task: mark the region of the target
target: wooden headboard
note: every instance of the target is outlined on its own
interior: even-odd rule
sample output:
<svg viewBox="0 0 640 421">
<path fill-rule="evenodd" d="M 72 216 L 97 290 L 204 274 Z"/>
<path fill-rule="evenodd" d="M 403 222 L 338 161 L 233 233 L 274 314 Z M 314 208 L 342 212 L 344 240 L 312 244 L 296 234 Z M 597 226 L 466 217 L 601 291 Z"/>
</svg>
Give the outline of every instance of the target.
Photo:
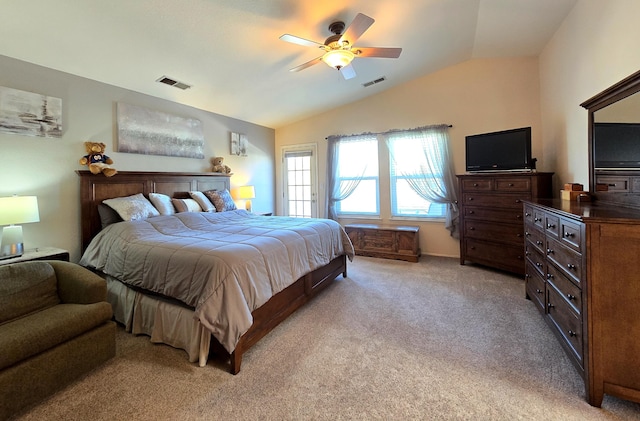
<svg viewBox="0 0 640 421">
<path fill-rule="evenodd" d="M 148 193 L 160 193 L 177 198 L 189 197 L 188 192 L 193 191 L 218 190 L 230 189 L 230 174 L 212 173 L 149 172 L 130 172 L 122 171 L 111 177 L 107 177 L 102 174 L 93 174 L 87 170 L 79 170 L 75 172 L 80 176 L 81 226 L 82 250 L 84 251 L 93 237 L 101 230 L 101 223 L 98 211 L 98 206 L 104 200 L 117 197 L 123 197 L 141 193 L 148 197 Z"/>
</svg>

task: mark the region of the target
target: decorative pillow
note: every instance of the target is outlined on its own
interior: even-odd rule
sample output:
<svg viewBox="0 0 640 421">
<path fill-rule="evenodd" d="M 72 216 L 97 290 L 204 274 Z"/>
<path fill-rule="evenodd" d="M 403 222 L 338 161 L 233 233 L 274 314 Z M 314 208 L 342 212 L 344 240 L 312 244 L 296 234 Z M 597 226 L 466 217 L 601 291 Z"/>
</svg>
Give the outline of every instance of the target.
<svg viewBox="0 0 640 421">
<path fill-rule="evenodd" d="M 160 215 L 172 215 L 176 213 L 174 206 L 171 199 L 168 195 L 157 193 L 150 193 L 149 198 L 158 211 L 159 211 Z"/>
<path fill-rule="evenodd" d="M 138 193 L 138 194 L 126 197 L 122 197 L 104 200 L 102 203 L 106 204 L 117 212 L 124 221 L 130 221 L 148 218 L 148 217 L 159 216 L 158 210 L 146 199 L 142 193 Z"/>
<path fill-rule="evenodd" d="M 237 208 L 228 190 L 226 189 L 220 191 L 212 190 L 207 191 L 203 192 L 206 197 L 212 202 L 218 212 L 230 211 L 231 210 L 236 210 Z"/>
<path fill-rule="evenodd" d="M 201 212 L 202 210 L 199 204 L 193 199 L 172 199 L 173 205 L 178 213 L 183 212 Z"/>
<path fill-rule="evenodd" d="M 216 212 L 216 208 L 210 201 L 202 192 L 198 191 L 190 191 L 189 193 L 190 197 L 196 201 L 204 212 Z"/>
<path fill-rule="evenodd" d="M 110 207 L 102 203 L 98 205 L 98 211 L 100 218 L 101 224 L 101 228 L 103 229 L 112 224 L 118 222 L 122 222 L 123 220 L 115 210 Z"/>
</svg>

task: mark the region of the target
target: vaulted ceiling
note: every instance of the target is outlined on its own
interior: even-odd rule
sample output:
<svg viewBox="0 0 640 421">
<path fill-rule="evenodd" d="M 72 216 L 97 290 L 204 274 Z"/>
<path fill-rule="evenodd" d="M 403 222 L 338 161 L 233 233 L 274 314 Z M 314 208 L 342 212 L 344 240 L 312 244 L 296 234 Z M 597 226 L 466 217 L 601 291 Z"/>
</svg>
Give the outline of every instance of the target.
<svg viewBox="0 0 640 421">
<path fill-rule="evenodd" d="M 537 56 L 578 0 L 165 0 L 31 0 L 2 2 L 0 32 L 0 54 L 83 77 L 269 127 L 275 128 L 368 96 L 424 75 L 473 58 Z M 376 20 L 355 44 L 360 47 L 402 47 L 399 59 L 357 57 L 352 64 L 357 76 L 346 81 L 339 72 L 321 63 L 299 72 L 288 70 L 323 54 L 317 49 L 285 42 L 278 38 L 286 33 L 322 43 L 331 34 L 328 28 L 333 21 L 342 20 L 348 25 L 360 12 Z M 163 75 L 193 86 L 185 91 L 156 81 Z M 362 84 L 382 77 L 384 81 L 365 88 Z"/>
</svg>

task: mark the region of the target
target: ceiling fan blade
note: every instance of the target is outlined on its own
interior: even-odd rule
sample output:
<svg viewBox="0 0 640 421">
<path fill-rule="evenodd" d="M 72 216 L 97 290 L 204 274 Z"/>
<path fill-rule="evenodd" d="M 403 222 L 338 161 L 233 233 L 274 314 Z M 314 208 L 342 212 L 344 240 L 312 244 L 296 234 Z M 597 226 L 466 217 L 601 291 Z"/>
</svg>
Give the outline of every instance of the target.
<svg viewBox="0 0 640 421">
<path fill-rule="evenodd" d="M 302 64 L 289 70 L 291 72 L 297 72 L 303 70 L 316 64 L 320 62 L 322 62 L 322 56 L 321 56 Z"/>
<path fill-rule="evenodd" d="M 304 46 L 307 46 L 320 48 L 324 48 L 324 44 L 323 44 L 313 41 L 301 38 L 293 35 L 287 34 L 283 34 L 280 38 L 281 40 L 292 43 Z"/>
<path fill-rule="evenodd" d="M 367 47 L 358 47 L 351 50 L 357 57 L 368 57 L 391 58 L 398 58 L 402 52 L 402 48 L 389 48 Z"/>
<path fill-rule="evenodd" d="M 356 75 L 355 70 L 352 65 L 351 62 L 350 64 L 341 68 L 340 72 L 346 81 L 347 80 L 354 78 Z"/>
<path fill-rule="evenodd" d="M 340 38 L 339 43 L 341 43 L 346 40 L 352 45 L 354 44 L 375 21 L 374 19 L 361 13 L 358 13 L 350 25 L 346 28 L 344 32 Z"/>
</svg>

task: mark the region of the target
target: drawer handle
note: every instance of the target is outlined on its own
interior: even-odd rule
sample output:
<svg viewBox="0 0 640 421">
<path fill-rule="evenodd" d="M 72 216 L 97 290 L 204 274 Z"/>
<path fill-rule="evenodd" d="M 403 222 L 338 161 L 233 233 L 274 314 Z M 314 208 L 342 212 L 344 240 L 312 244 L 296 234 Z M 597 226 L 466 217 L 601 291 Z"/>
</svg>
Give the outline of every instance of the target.
<svg viewBox="0 0 640 421">
<path fill-rule="evenodd" d="M 513 187 L 515 185 L 512 183 L 508 183 L 509 188 L 510 187 Z"/>
<path fill-rule="evenodd" d="M 564 235 L 567 239 L 568 238 L 574 237 L 574 233 L 566 232 L 565 231 Z"/>
<path fill-rule="evenodd" d="M 469 230 L 473 231 L 474 229 L 475 231 L 475 227 L 469 227 Z"/>
<path fill-rule="evenodd" d="M 515 202 L 516 203 L 521 203 L 521 200 L 520 199 L 516 199 Z"/>
<path fill-rule="evenodd" d="M 548 223 L 547 226 L 548 230 L 549 229 L 555 228 L 555 224 L 552 224 Z"/>
<path fill-rule="evenodd" d="M 526 251 L 525 254 L 525 256 L 529 256 L 532 254 L 530 252 Z"/>
<path fill-rule="evenodd" d="M 518 238 L 522 237 L 522 234 L 521 233 L 517 233 L 517 237 L 520 237 Z"/>
<path fill-rule="evenodd" d="M 471 201 L 474 199 L 471 197 L 469 197 L 468 200 Z"/>
<path fill-rule="evenodd" d="M 467 211 L 470 213 L 468 214 L 472 214 L 476 213 L 472 210 Z"/>
<path fill-rule="evenodd" d="M 547 279 L 553 279 L 554 277 L 555 276 L 549 273 L 547 273 Z"/>
<path fill-rule="evenodd" d="M 541 264 L 543 263 L 537 262 L 534 264 L 538 267 L 542 267 L 543 265 Z"/>
<path fill-rule="evenodd" d="M 568 293 L 567 296 L 568 299 L 571 300 L 575 300 L 576 298 L 577 297 L 573 295 Z"/>
<path fill-rule="evenodd" d="M 526 273 L 525 275 L 525 279 L 529 279 L 531 277 L 530 274 Z"/>
<path fill-rule="evenodd" d="M 536 293 L 541 294 L 542 294 L 544 293 L 545 292 L 539 289 L 536 289 Z"/>
<path fill-rule="evenodd" d="M 611 183 L 607 185 L 610 187 L 614 187 L 618 184 L 614 183 Z"/>
<path fill-rule="evenodd" d="M 547 250 L 547 255 L 554 254 L 554 250 L 549 248 Z"/>
<path fill-rule="evenodd" d="M 552 309 L 556 307 L 551 303 L 549 302 L 547 305 L 548 309 Z"/>
<path fill-rule="evenodd" d="M 525 212 L 525 216 L 527 217 L 531 216 L 531 214 L 527 212 Z"/>
<path fill-rule="evenodd" d="M 525 236 L 529 237 L 531 234 L 527 231 L 525 231 Z"/>
<path fill-rule="evenodd" d="M 478 183 L 473 183 L 474 188 L 475 187 L 478 187 Z"/>
<path fill-rule="evenodd" d="M 471 250 L 475 250 L 477 248 L 475 246 L 471 246 L 470 248 Z"/>
<path fill-rule="evenodd" d="M 535 217 L 534 220 L 534 222 L 540 222 L 541 220 L 541 218 Z"/>
<path fill-rule="evenodd" d="M 539 240 L 537 240 L 536 243 L 536 245 L 540 245 L 539 246 L 543 245 L 543 242 Z"/>
<path fill-rule="evenodd" d="M 516 214 L 516 219 L 519 219 L 517 220 L 522 219 L 522 216 L 518 214 L 517 216 Z"/>
<path fill-rule="evenodd" d="M 570 337 L 575 337 L 576 335 L 576 333 L 574 331 L 570 330 L 568 330 L 568 333 Z"/>
<path fill-rule="evenodd" d="M 573 270 L 577 269 L 576 268 L 576 265 L 569 263 L 568 265 L 567 263 L 567 268 Z"/>
</svg>

